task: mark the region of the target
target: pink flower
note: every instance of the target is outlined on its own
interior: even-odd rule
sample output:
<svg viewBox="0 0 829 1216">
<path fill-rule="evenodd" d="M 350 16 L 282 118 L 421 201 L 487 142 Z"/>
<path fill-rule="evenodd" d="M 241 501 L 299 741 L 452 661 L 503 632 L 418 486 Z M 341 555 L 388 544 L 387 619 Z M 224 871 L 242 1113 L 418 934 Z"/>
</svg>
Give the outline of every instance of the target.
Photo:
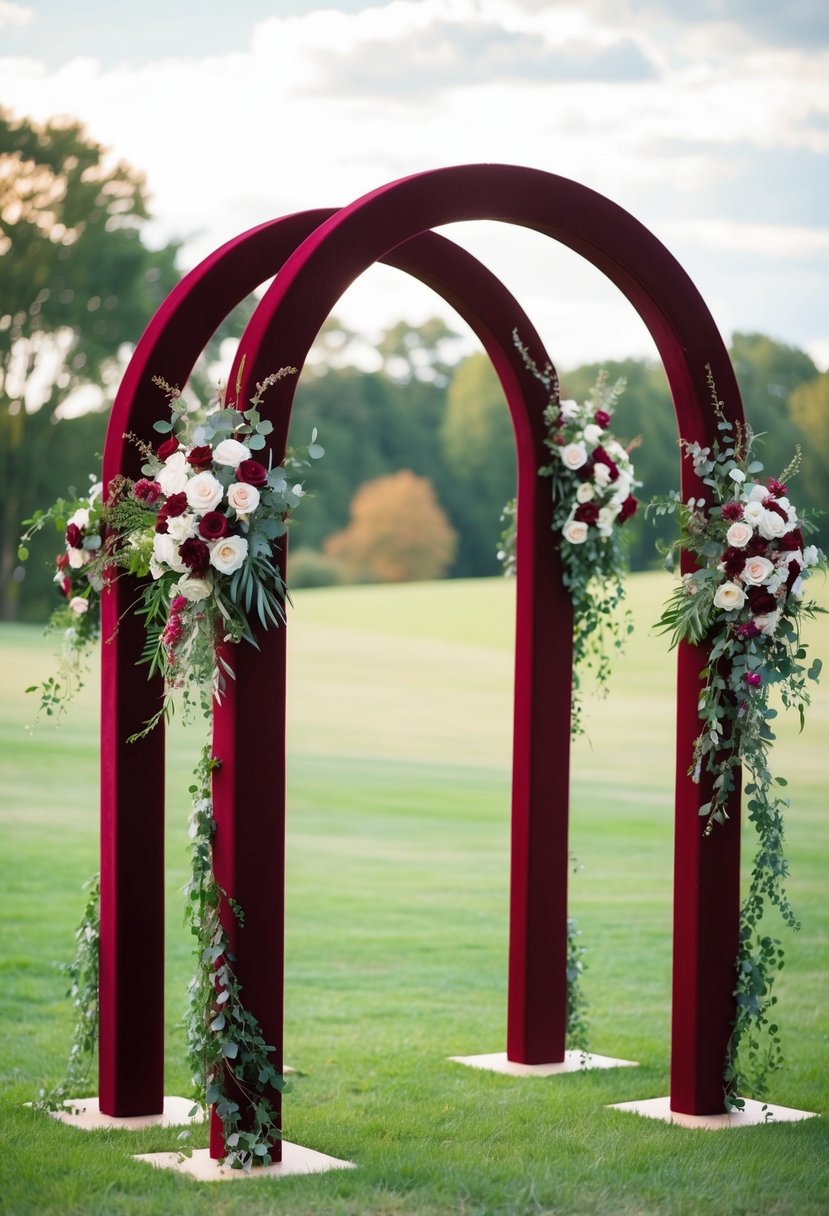
<svg viewBox="0 0 829 1216">
<path fill-rule="evenodd" d="M 773 478 L 769 478 L 767 485 L 770 493 L 772 495 L 776 498 L 786 497 L 788 492 L 786 485 Z"/>
<path fill-rule="evenodd" d="M 178 614 L 186 608 L 188 603 L 187 599 L 182 595 L 178 595 L 171 601 L 170 610 L 171 614 Z"/>
<path fill-rule="evenodd" d="M 756 672 L 749 672 L 744 677 L 747 684 L 752 687 L 758 687 L 762 685 L 762 678 L 760 674 Z"/>
<path fill-rule="evenodd" d="M 136 499 L 150 503 L 156 502 L 160 497 L 162 493 L 161 487 L 157 482 L 142 478 L 137 481 L 133 488 L 133 494 Z"/>
</svg>

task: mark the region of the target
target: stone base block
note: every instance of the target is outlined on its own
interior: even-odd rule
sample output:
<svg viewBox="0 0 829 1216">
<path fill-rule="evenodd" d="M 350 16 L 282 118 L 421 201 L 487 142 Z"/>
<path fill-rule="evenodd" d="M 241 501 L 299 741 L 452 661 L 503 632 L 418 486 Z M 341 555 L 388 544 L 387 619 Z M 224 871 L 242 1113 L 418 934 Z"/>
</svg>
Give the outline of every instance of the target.
<svg viewBox="0 0 829 1216">
<path fill-rule="evenodd" d="M 583 1053 L 576 1051 L 566 1051 L 564 1061 L 540 1064 L 523 1064 L 508 1060 L 506 1053 L 493 1053 L 461 1057 L 457 1056 L 449 1057 L 450 1060 L 475 1068 L 516 1076 L 548 1076 L 594 1069 L 602 1069 L 638 1066 L 636 1062 L 589 1053 Z"/>
<path fill-rule="evenodd" d="M 87 1131 L 116 1128 L 130 1130 L 138 1130 L 154 1126 L 167 1127 L 203 1122 L 204 1116 L 200 1109 L 192 1118 L 189 1113 L 195 1104 L 192 1099 L 175 1096 L 165 1096 L 163 1100 L 163 1111 L 156 1114 L 125 1117 L 110 1116 L 100 1111 L 98 1097 L 70 1099 L 64 1103 L 65 1110 L 48 1111 L 50 1116 L 67 1125 Z"/>
<path fill-rule="evenodd" d="M 165 1152 L 135 1155 L 133 1159 L 146 1162 L 157 1168 L 170 1169 L 190 1176 L 199 1181 L 229 1181 L 262 1177 L 276 1179 L 291 1175 L 319 1173 L 337 1169 L 355 1168 L 354 1163 L 328 1156 L 322 1153 L 286 1141 L 282 1141 L 282 1161 L 266 1167 L 249 1170 L 234 1169 L 220 1165 L 218 1161 L 210 1157 L 208 1149 L 195 1150 L 190 1157 L 183 1157 L 177 1152 Z"/>
<path fill-rule="evenodd" d="M 766 1124 L 799 1121 L 817 1116 L 815 1113 L 777 1105 L 766 1104 L 746 1098 L 743 1110 L 707 1115 L 694 1115 L 675 1112 L 670 1109 L 670 1097 L 652 1099 L 611 1105 L 608 1109 L 627 1111 L 645 1117 L 685 1127 L 706 1130 L 720 1130 Z"/>
</svg>

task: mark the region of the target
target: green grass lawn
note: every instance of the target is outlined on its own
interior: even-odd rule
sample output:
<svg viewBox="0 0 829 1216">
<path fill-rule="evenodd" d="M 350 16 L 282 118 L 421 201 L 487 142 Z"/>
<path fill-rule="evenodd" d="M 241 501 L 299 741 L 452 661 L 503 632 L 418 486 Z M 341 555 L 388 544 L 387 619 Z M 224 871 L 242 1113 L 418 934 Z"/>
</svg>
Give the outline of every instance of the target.
<svg viewBox="0 0 829 1216">
<path fill-rule="evenodd" d="M 3 681 L 0 695 L 2 910 L 0 1211 L 22 1213 L 262 1214 L 527 1213 L 824 1214 L 829 1211 L 827 1120 L 718 1133 L 691 1132 L 607 1110 L 606 1104 L 668 1093 L 673 750 L 673 658 L 649 631 L 669 584 L 662 575 L 629 580 L 638 631 L 617 667 L 609 700 L 589 705 L 590 739 L 574 749 L 571 837 L 582 868 L 571 884 L 571 902 L 590 952 L 585 984 L 590 1001 L 593 1050 L 640 1061 L 640 1068 L 543 1079 L 511 1079 L 450 1064 L 447 1055 L 503 1050 L 505 1037 L 513 585 L 502 580 L 297 592 L 290 624 L 290 730 L 286 1057 L 300 1072 L 285 1103 L 286 1138 L 357 1163 L 356 1171 L 289 1179 L 202 1185 L 131 1161 L 130 1153 L 175 1149 L 176 1130 L 82 1134 L 23 1108 L 41 1083 L 59 1081 L 72 1022 L 54 960 L 68 958 L 82 903 L 81 883 L 97 868 L 97 707 L 94 675 L 65 725 L 26 731 L 34 706 L 22 689 L 50 672 L 53 642 L 26 626 L 0 628 Z M 771 1101 L 825 1113 L 829 1107 L 829 981 L 827 975 L 829 823 L 826 775 L 829 746 L 829 682 L 819 693 L 802 737 L 786 722 L 775 752 L 777 771 L 790 779 L 790 891 L 804 928 L 785 937 L 788 964 L 778 984 L 787 1065 L 774 1081 Z M 181 1019 L 190 962 L 178 897 L 186 871 L 187 784 L 200 733 L 172 731 L 169 768 L 167 1093 L 189 1093 Z M 829 627 L 821 623 L 807 635 L 815 654 L 829 655 Z"/>
</svg>

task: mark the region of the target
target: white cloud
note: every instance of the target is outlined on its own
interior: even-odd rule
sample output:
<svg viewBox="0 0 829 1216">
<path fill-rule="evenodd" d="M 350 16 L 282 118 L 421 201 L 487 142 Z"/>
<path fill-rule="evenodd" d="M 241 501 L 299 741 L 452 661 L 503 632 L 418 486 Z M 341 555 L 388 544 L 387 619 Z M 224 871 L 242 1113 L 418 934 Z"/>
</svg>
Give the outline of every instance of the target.
<svg viewBox="0 0 829 1216">
<path fill-rule="evenodd" d="M 28 24 L 34 16 L 34 10 L 26 6 L 10 2 L 10 0 L 0 0 L 0 31 L 7 29 L 21 28 Z"/>
</svg>

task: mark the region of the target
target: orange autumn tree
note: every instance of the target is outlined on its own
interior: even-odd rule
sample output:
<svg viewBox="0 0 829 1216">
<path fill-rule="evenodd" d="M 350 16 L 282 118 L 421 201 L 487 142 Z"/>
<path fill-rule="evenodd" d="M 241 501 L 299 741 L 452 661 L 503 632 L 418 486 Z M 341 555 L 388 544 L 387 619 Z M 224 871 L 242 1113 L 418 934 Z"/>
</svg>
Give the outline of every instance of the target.
<svg viewBox="0 0 829 1216">
<path fill-rule="evenodd" d="M 364 483 L 357 491 L 350 506 L 350 522 L 345 529 L 328 537 L 324 546 L 326 554 L 340 565 L 349 579 L 358 582 L 398 582 L 441 578 L 452 564 L 457 545 L 457 535 L 437 500 L 430 480 L 405 469 Z"/>
</svg>

